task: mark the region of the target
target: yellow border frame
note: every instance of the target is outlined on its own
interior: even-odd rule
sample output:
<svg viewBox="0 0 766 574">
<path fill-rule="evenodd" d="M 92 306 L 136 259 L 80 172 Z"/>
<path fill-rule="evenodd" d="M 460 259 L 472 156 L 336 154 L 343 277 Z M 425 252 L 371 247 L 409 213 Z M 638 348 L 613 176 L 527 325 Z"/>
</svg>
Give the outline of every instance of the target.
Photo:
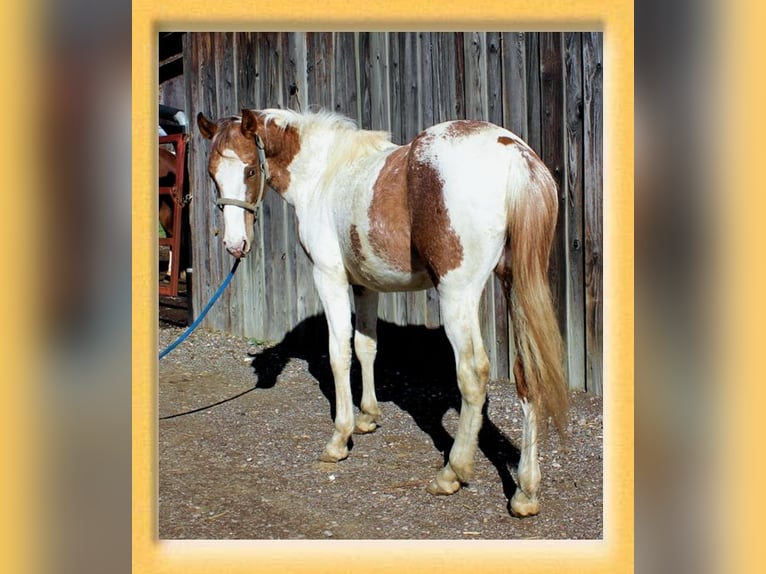
<svg viewBox="0 0 766 574">
<path fill-rule="evenodd" d="M 548 572 L 618 572 L 633 571 L 633 144 L 633 2 L 623 0 L 583 1 L 550 0 L 543 8 L 536 3 L 514 0 L 416 2 L 403 0 L 374 3 L 292 0 L 288 3 L 221 0 L 214 2 L 133 0 L 133 334 L 133 570 L 138 573 L 271 572 L 291 570 L 319 572 L 355 571 L 376 572 L 446 572 L 480 568 L 486 572 L 517 570 L 529 574 Z M 153 147 L 144 144 L 156 137 L 156 71 L 157 35 L 160 29 L 184 31 L 217 30 L 400 30 L 404 29 L 455 30 L 503 29 L 512 30 L 600 30 L 604 32 L 604 328 L 605 351 L 604 540 L 593 541 L 169 541 L 156 540 L 156 324 L 156 274 L 152 272 L 155 249 Z"/>
</svg>

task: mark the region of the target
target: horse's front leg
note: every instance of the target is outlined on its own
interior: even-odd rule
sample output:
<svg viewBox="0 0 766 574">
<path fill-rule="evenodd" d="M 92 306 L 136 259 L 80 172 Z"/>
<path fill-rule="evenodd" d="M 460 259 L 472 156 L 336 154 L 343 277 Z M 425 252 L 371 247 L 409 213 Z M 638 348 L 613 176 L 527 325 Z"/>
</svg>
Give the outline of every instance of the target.
<svg viewBox="0 0 766 574">
<path fill-rule="evenodd" d="M 336 408 L 335 421 L 335 431 L 320 457 L 323 462 L 336 462 L 348 456 L 347 443 L 354 429 L 353 406 L 350 384 L 351 344 L 351 311 L 346 278 L 332 275 L 315 268 L 314 273 L 315 284 L 323 305 L 328 325 L 329 337 L 329 351 L 331 367 L 334 379 Z"/>
</svg>

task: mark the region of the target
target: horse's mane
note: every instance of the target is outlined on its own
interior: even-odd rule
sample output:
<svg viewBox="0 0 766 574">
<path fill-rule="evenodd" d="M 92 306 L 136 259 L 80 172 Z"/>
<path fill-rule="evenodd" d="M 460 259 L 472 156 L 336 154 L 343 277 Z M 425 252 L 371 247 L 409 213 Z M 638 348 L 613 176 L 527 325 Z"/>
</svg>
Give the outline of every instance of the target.
<svg viewBox="0 0 766 574">
<path fill-rule="evenodd" d="M 288 109 L 268 109 L 262 110 L 267 125 L 272 122 L 283 129 L 294 127 L 302 138 L 314 132 L 325 131 L 338 132 L 337 144 L 357 148 L 358 152 L 381 150 L 391 146 L 391 136 L 390 132 L 365 130 L 360 129 L 353 120 L 340 114 L 322 109 L 303 113 Z"/>
<path fill-rule="evenodd" d="M 277 125 L 283 128 L 294 127 L 301 133 L 319 128 L 335 130 L 341 130 L 358 131 L 358 127 L 354 121 L 347 117 L 324 109 L 302 113 L 289 109 L 266 109 L 261 111 L 264 115 L 266 124 L 273 122 Z"/>
</svg>

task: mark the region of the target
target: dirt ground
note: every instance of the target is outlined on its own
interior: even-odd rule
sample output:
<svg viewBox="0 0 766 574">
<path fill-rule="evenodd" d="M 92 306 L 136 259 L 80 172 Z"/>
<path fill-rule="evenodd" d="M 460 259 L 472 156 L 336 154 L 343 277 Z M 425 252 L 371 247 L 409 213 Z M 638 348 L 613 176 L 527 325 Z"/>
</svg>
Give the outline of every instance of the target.
<svg viewBox="0 0 766 574">
<path fill-rule="evenodd" d="M 349 458 L 335 465 L 317 461 L 332 431 L 334 393 L 321 317 L 308 320 L 278 344 L 266 345 L 221 333 L 199 330 L 158 364 L 159 539 L 599 539 L 603 537 L 602 401 L 587 393 L 572 393 L 568 443 L 563 445 L 553 431 L 543 437 L 540 449 L 542 514 L 520 520 L 509 515 L 508 502 L 516 488 L 514 480 L 523 419 L 512 382 L 491 380 L 487 410 L 477 454 L 475 479 L 455 495 L 435 498 L 424 489 L 445 461 L 457 423 L 459 400 L 451 351 L 442 330 L 395 326 L 383 322 L 379 327 L 379 352 L 376 367 L 376 388 L 383 412 L 381 427 L 371 434 L 354 436 Z M 183 330 L 160 319 L 159 348 L 166 348 Z M 360 400 L 361 386 L 359 366 L 354 364 L 352 379 L 355 404 Z"/>
</svg>

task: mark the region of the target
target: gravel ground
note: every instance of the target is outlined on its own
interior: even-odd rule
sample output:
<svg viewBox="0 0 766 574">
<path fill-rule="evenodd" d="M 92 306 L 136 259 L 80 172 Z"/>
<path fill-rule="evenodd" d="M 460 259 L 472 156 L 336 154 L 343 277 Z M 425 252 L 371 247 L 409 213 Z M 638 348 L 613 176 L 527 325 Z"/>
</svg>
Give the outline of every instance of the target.
<svg viewBox="0 0 766 574">
<path fill-rule="evenodd" d="M 552 431 L 541 438 L 541 515 L 520 520 L 509 515 L 508 502 L 515 489 L 515 465 L 518 460 L 522 417 L 513 384 L 506 380 L 490 381 L 487 413 L 481 433 L 474 480 L 452 497 L 433 497 L 424 489 L 445 460 L 457 425 L 459 399 L 451 352 L 442 331 L 380 324 L 376 384 L 383 415 L 380 428 L 370 435 L 354 435 L 350 457 L 336 465 L 317 461 L 332 430 L 333 386 L 325 344 L 309 344 L 324 337 L 304 335 L 322 331 L 321 316 L 275 345 L 265 345 L 217 332 L 199 330 L 159 364 L 159 538 L 169 539 L 599 539 L 603 537 L 602 476 L 602 401 L 586 393 L 572 393 L 568 442 L 564 445 Z M 183 329 L 160 322 L 159 349 L 174 340 Z M 351 376 L 356 405 L 361 393 L 360 372 L 355 364 Z"/>
</svg>

